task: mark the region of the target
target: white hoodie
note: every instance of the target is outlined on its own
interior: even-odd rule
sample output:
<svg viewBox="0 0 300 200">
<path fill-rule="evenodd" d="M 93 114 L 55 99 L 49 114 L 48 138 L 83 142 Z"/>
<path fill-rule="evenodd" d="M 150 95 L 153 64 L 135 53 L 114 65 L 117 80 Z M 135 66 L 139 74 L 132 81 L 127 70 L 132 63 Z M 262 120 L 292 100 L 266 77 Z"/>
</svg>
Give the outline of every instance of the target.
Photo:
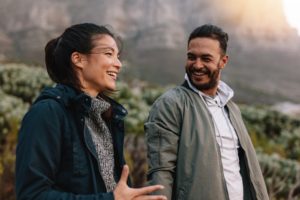
<svg viewBox="0 0 300 200">
<path fill-rule="evenodd" d="M 239 143 L 237 135 L 231 123 L 227 112 L 225 106 L 229 100 L 233 97 L 234 93 L 232 89 L 225 83 L 221 81 L 219 83 L 218 90 L 216 96 L 214 97 L 209 96 L 203 93 L 194 87 L 189 80 L 189 79 L 186 73 L 185 77 L 190 87 L 196 92 L 197 92 L 206 105 L 211 114 L 214 124 L 216 132 L 216 140 L 220 148 L 222 165 L 225 179 L 230 200 L 243 200 L 243 187 L 242 178 L 240 173 L 240 169 L 238 153 Z"/>
</svg>

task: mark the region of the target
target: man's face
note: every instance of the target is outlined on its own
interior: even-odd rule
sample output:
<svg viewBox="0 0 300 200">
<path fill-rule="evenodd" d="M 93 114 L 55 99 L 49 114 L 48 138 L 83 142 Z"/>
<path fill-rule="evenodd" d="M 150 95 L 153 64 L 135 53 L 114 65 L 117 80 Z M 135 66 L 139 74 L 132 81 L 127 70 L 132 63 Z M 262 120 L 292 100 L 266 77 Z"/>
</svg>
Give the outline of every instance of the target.
<svg viewBox="0 0 300 200">
<path fill-rule="evenodd" d="M 220 70 L 224 67 L 228 60 L 228 56 L 222 54 L 220 48 L 219 41 L 211 38 L 206 38 L 202 37 L 200 38 L 195 38 L 190 41 L 188 45 L 186 67 L 186 72 L 193 86 L 204 93 L 212 96 L 216 94 L 217 89 L 220 78 Z"/>
</svg>

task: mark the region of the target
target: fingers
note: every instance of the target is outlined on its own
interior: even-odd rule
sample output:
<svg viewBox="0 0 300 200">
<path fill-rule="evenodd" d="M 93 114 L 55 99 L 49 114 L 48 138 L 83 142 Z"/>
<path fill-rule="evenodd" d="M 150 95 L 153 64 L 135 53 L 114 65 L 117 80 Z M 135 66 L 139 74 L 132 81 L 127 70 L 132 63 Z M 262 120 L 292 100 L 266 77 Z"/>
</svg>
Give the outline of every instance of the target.
<svg viewBox="0 0 300 200">
<path fill-rule="evenodd" d="M 129 169 L 128 165 L 124 165 L 122 170 L 121 179 L 120 177 L 120 182 L 124 182 L 127 183 L 127 181 L 129 173 Z"/>
<path fill-rule="evenodd" d="M 165 188 L 161 185 L 152 185 L 154 186 L 149 186 L 137 189 L 135 189 L 136 193 L 136 197 L 137 196 L 148 194 L 153 192 L 157 190 L 159 190 Z"/>
<path fill-rule="evenodd" d="M 167 198 L 165 196 L 161 195 L 144 195 L 134 198 L 134 200 L 167 200 Z"/>
</svg>

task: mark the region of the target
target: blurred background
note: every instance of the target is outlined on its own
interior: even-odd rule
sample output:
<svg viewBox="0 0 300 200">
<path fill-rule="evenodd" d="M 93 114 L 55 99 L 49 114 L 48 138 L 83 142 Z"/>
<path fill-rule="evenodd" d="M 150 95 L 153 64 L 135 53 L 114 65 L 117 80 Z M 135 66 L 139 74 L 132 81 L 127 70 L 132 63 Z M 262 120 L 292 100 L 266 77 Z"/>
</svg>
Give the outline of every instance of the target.
<svg viewBox="0 0 300 200">
<path fill-rule="evenodd" d="M 167 89 L 183 81 L 186 55 L 186 43 L 189 33 L 195 28 L 205 23 L 211 23 L 219 26 L 229 33 L 229 41 L 228 52 L 230 60 L 221 77 L 235 90 L 235 100 L 240 104 L 245 121 L 261 163 L 271 199 L 300 199 L 300 58 L 300 0 L 294 0 L 155 0 L 21 0 L 0 0 L 0 195 L 0 199 L 14 200 L 14 173 L 15 149 L 18 129 L 22 117 L 43 87 L 53 85 L 46 74 L 44 64 L 44 47 L 47 41 L 60 35 L 64 29 L 73 24 L 85 22 L 107 25 L 122 38 L 124 45 L 122 58 L 124 66 L 119 84 L 120 92 L 113 96 L 126 106 L 129 112 L 126 122 L 127 137 L 125 142 L 126 156 L 131 169 L 134 186 L 138 187 L 145 183 L 147 166 L 143 133 L 143 123 L 154 100 Z"/>
</svg>

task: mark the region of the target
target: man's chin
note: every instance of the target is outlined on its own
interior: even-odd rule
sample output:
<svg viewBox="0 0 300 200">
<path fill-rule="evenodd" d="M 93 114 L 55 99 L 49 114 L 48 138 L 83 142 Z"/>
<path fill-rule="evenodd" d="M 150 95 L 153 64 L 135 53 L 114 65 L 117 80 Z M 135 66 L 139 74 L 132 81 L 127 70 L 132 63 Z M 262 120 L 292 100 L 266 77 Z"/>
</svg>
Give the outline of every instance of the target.
<svg viewBox="0 0 300 200">
<path fill-rule="evenodd" d="M 192 85 L 194 85 L 196 87 L 202 87 L 206 85 L 209 85 L 209 81 L 203 81 L 202 79 L 196 78 L 192 78 L 191 80 L 190 78 Z"/>
<path fill-rule="evenodd" d="M 214 85 L 209 82 L 201 82 L 192 80 L 191 82 L 194 87 L 200 91 L 205 90 L 206 90 L 210 89 L 214 87 Z"/>
</svg>

